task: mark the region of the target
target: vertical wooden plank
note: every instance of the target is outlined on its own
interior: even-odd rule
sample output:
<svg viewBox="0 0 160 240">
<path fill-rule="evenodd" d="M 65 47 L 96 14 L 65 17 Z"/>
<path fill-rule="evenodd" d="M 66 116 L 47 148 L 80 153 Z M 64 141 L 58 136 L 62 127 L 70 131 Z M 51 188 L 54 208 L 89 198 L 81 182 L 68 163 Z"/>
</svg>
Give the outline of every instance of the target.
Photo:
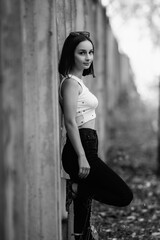
<svg viewBox="0 0 160 240">
<path fill-rule="evenodd" d="M 157 162 L 156 160 L 157 167 L 156 172 L 157 176 L 160 176 L 160 75 L 158 81 L 159 79 L 159 84 L 158 88 L 159 86 L 159 90 L 158 94 L 159 92 L 159 97 L 158 102 L 159 100 L 158 105 L 158 130 L 157 139 L 158 137 L 157 142 L 158 140 L 157 145 L 157 160 L 156 158 Z"/>
<path fill-rule="evenodd" d="M 41 159 L 40 174 L 40 183 L 39 188 L 42 187 L 41 197 L 41 201 L 42 227 L 42 231 L 44 236 L 48 239 L 60 239 L 61 222 L 60 221 L 60 177 L 59 152 L 60 148 L 59 141 L 59 130 L 58 107 L 58 87 L 57 64 L 57 42 L 56 35 L 52 33 L 56 32 L 56 27 L 55 18 L 56 11 L 54 2 L 49 2 L 50 4 L 41 0 L 42 1 L 37 1 L 36 9 L 37 11 L 37 40 L 38 46 L 37 59 L 38 81 L 39 109 L 39 154 L 39 159 Z M 42 21 L 44 25 L 42 27 Z"/>
<path fill-rule="evenodd" d="M 67 37 L 68 35 L 72 30 L 72 12 L 71 14 L 72 10 L 72 5 L 70 0 L 65 0 L 65 19 L 66 21 L 65 20 L 66 33 Z"/>
<path fill-rule="evenodd" d="M 4 130 L 3 123 L 3 118 L 2 114 L 3 110 L 3 82 L 4 82 L 2 78 L 3 74 L 2 61 L 2 33 L 3 25 L 4 11 L 2 11 L 3 4 L 1 0 L 0 2 L 0 160 L 1 158 L 0 165 L 0 236 L 5 240 L 5 221 L 4 223 L 5 215 L 5 193 L 5 164 L 4 160 L 3 143 L 3 128 Z"/>
<path fill-rule="evenodd" d="M 66 0 L 64 1 L 62 0 L 58 1 L 60 0 L 56 1 L 56 9 L 58 13 L 56 16 L 57 18 L 57 26 L 58 52 L 58 60 L 60 57 L 60 55 L 63 44 L 65 40 L 66 36 L 68 36 L 69 32 L 73 30 L 74 22 L 75 5 L 75 1 Z M 68 178 L 68 175 L 64 173 L 64 172 L 61 167 L 61 210 L 62 226 L 63 238 L 66 239 L 68 234 L 68 213 L 67 215 L 65 204 L 66 206 L 66 178 Z M 61 114 L 61 108 L 60 111 L 60 120 L 61 118 L 60 125 L 60 146 L 61 150 L 62 150 L 65 143 L 65 137 L 66 133 L 65 129 L 63 125 L 63 122 Z M 62 79 L 59 79 L 59 83 L 60 81 Z"/>
<path fill-rule="evenodd" d="M 56 15 L 57 30 L 56 31 L 58 43 L 58 57 L 60 57 L 60 53 L 62 48 L 62 46 L 66 37 L 66 26 L 65 21 L 66 23 L 65 14 L 65 1 L 63 0 L 56 0 L 56 12 L 59 14 L 56 14 Z"/>
<path fill-rule="evenodd" d="M 73 32 L 74 30 L 75 32 L 76 26 L 76 20 L 75 22 L 76 16 L 76 1 L 74 1 L 70 0 L 71 12 L 71 21 L 72 27 L 71 27 Z"/>
<path fill-rule="evenodd" d="M 54 35 L 51 40 L 50 42 L 51 52 L 51 66 L 52 94 L 52 98 L 53 118 L 53 133 L 52 138 L 53 136 L 54 150 L 54 165 L 52 165 L 57 167 L 53 169 L 55 174 L 55 172 L 57 173 L 56 184 L 54 191 L 56 192 L 56 197 L 54 200 L 56 204 L 55 207 L 57 211 L 57 217 L 55 220 L 55 214 L 53 214 L 54 220 L 55 221 L 57 225 L 56 226 L 57 231 L 54 230 L 57 238 L 57 240 L 61 240 L 62 238 L 62 234 L 61 209 L 62 209 L 61 202 L 61 189 L 60 168 L 60 128 L 59 107 L 59 98 L 58 94 L 59 84 L 58 63 L 58 51 L 57 47 L 59 43 L 57 41 L 57 35 Z M 50 10 L 51 21 L 51 25 L 52 33 L 57 32 L 56 15 L 56 1 L 54 0 L 52 4 L 52 8 Z M 51 182 L 51 188 L 53 187 Z M 53 227 L 51 223 L 50 227 Z"/>
<path fill-rule="evenodd" d="M 118 44 L 116 39 L 114 37 L 113 40 L 113 56 L 112 71 L 113 71 L 112 75 L 113 77 L 112 82 L 114 94 L 114 107 L 117 102 L 119 95 L 119 81 L 120 83 L 119 79 L 120 73 L 119 69 L 120 70 L 118 66 L 118 58 L 120 54 L 118 48 Z M 115 69 L 115 65 L 116 67 L 116 72 Z"/>
<path fill-rule="evenodd" d="M 86 30 L 90 32 L 91 39 L 95 47 L 94 61 L 94 65 L 95 75 L 97 75 L 96 72 L 96 70 L 97 64 L 96 64 L 98 60 L 97 59 L 97 51 L 96 46 L 97 44 L 96 29 L 97 16 L 96 11 L 97 7 L 97 3 L 94 3 L 93 0 L 86 0 L 85 2 L 86 10 L 85 8 L 86 18 Z M 97 78 L 93 78 L 92 76 L 87 76 L 88 81 L 87 79 L 86 83 L 94 94 L 97 95 Z"/>
<path fill-rule="evenodd" d="M 90 32 L 91 33 L 91 37 L 94 42 L 94 39 L 96 34 L 94 30 L 96 21 L 95 17 L 96 5 L 97 4 L 93 3 L 93 0 L 89 0 L 87 1 L 87 0 L 85 1 L 86 11 L 86 30 Z"/>
<path fill-rule="evenodd" d="M 61 239 L 61 218 L 60 214 L 61 210 L 60 201 L 60 165 L 59 154 L 60 150 L 59 137 L 59 123 L 58 100 L 58 87 L 57 62 L 56 10 L 55 1 L 48 1 L 37 0 L 33 1 L 23 1 L 23 22 L 24 54 L 24 97 L 25 101 L 24 118 L 25 145 L 26 167 L 27 174 L 26 179 L 26 239 L 37 240 L 43 239 L 50 240 L 54 239 L 57 240 Z"/>
<path fill-rule="evenodd" d="M 114 64 L 113 59 L 114 53 L 113 55 L 114 45 L 114 38 L 110 25 L 108 25 L 107 32 L 107 47 L 108 51 L 107 62 L 107 70 L 108 68 L 107 75 L 107 86 L 108 84 L 107 91 L 107 96 L 108 110 L 111 111 L 112 111 L 114 104 L 114 87 L 113 82 L 114 77 L 113 77 L 115 66 L 112 64 Z"/>
<path fill-rule="evenodd" d="M 83 31 L 85 28 L 85 23 L 84 19 L 85 21 L 84 8 L 84 1 L 82 0 L 83 1 L 79 1 L 77 0 L 76 3 L 76 14 L 75 25 L 75 29 L 78 31 Z"/>
<path fill-rule="evenodd" d="M 68 233 L 67 240 L 74 240 L 75 238 L 73 234 L 74 234 L 74 208 L 73 201 L 69 208 L 68 219 Z"/>
<path fill-rule="evenodd" d="M 98 61 L 96 62 L 97 66 L 97 72 L 96 70 L 97 78 L 97 88 L 99 101 L 98 114 L 98 127 L 100 134 L 100 149 L 99 153 L 101 157 L 105 160 L 105 154 L 104 154 L 107 148 L 107 140 L 106 135 L 107 137 L 106 126 L 107 107 L 106 90 L 106 82 L 107 84 L 106 77 L 106 50 L 105 52 L 106 46 L 106 26 L 105 22 L 106 18 L 105 14 L 105 10 L 100 4 L 97 8 L 97 30 L 96 28 L 97 36 L 97 59 Z"/>
<path fill-rule="evenodd" d="M 28 1 L 23 1 L 22 8 L 22 19 L 23 19 L 22 23 L 23 31 L 23 52 L 24 60 L 23 65 L 24 87 L 24 142 L 25 164 L 26 177 L 25 182 L 26 187 L 25 212 L 25 225 L 26 233 L 25 238 L 26 240 L 31 239 L 37 239 L 39 221 L 38 212 L 38 205 L 36 201 L 38 195 L 36 186 L 37 170 L 36 164 L 37 154 L 36 149 L 37 151 L 37 144 L 36 140 L 37 136 L 36 130 L 37 118 L 36 114 L 37 110 L 36 104 L 37 104 L 36 78 L 36 70 L 35 45 L 34 47 L 35 41 L 35 33 L 34 10 L 34 2 Z"/>
<path fill-rule="evenodd" d="M 23 112 L 22 73 L 22 49 L 21 28 L 21 24 L 20 1 L 9 1 L 1 1 L 1 27 L 0 31 L 1 53 L 1 59 L 0 63 L 1 67 L 1 115 L 3 118 L 3 128 L 1 133 L 2 137 L 2 156 L 1 160 L 2 164 L 2 175 L 5 181 L 2 182 L 3 195 L 2 199 L 5 199 L 5 208 L 3 212 L 3 232 L 3 236 L 5 240 L 20 239 L 24 239 L 24 218 L 23 220 L 24 212 L 24 169 L 23 146 Z"/>
<path fill-rule="evenodd" d="M 122 90 L 124 89 L 127 84 L 129 77 L 129 71 L 130 67 L 129 65 L 129 61 L 128 57 L 124 54 L 121 54 L 121 62 L 120 60 L 121 64 L 121 79 L 120 77 L 121 81 L 121 84 Z"/>
</svg>

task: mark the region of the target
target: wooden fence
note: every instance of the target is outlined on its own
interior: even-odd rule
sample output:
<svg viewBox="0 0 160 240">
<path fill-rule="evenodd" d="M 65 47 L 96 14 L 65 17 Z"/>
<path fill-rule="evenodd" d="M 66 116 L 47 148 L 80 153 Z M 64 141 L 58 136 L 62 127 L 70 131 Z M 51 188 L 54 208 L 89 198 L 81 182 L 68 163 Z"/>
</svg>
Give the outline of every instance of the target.
<svg viewBox="0 0 160 240">
<path fill-rule="evenodd" d="M 100 144 L 99 155 L 105 159 L 105 154 L 110 142 L 108 130 L 111 122 L 111 115 L 121 90 L 129 85 L 130 77 L 128 59 L 119 53 L 117 43 L 113 35 L 105 10 L 101 5 L 100 1 L 92 0 L 52 0 L 48 1 L 40 0 L 0 0 L 0 54 L 1 58 L 0 65 L 0 159 L 0 239 L 5 240 L 62 240 L 62 218 L 66 218 L 65 207 L 65 179 L 60 178 L 60 154 L 64 139 L 61 123 L 61 115 L 58 102 L 58 94 L 59 76 L 57 70 L 59 55 L 65 38 L 72 30 L 87 30 L 91 32 L 91 37 L 95 45 L 95 69 L 96 75 L 95 79 L 88 78 L 87 84 L 97 96 L 99 101 L 97 128 L 99 133 Z"/>
</svg>

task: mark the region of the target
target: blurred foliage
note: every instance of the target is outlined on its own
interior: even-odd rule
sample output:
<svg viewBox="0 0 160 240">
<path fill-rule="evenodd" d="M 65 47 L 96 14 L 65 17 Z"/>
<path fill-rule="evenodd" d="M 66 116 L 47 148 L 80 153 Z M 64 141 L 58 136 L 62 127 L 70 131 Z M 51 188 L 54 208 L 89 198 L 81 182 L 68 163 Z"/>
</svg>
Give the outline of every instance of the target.
<svg viewBox="0 0 160 240">
<path fill-rule="evenodd" d="M 154 128 L 157 123 L 157 109 L 150 108 L 143 103 L 139 97 L 138 93 L 133 95 L 129 89 L 120 93 L 119 99 L 116 106 L 113 111 L 111 124 L 109 128 L 111 143 L 110 147 L 108 150 L 106 159 L 108 163 L 112 161 L 112 164 L 119 162 L 120 165 L 130 165 L 132 161 L 132 166 L 136 167 L 144 163 L 149 166 L 155 168 L 157 167 L 157 132 L 158 128 Z"/>
<path fill-rule="evenodd" d="M 107 9 L 111 9 L 112 15 L 113 16 L 121 15 L 121 17 L 125 23 L 130 20 L 132 19 L 136 19 L 140 20 L 141 26 L 144 31 L 144 28 L 148 30 L 148 34 L 149 33 L 154 44 L 159 47 L 160 35 L 160 30 L 159 32 L 160 26 L 160 1 L 158 0 L 140 0 L 142 1 L 136 0 L 118 0 L 120 1 L 114 0 L 108 0 Z"/>
</svg>

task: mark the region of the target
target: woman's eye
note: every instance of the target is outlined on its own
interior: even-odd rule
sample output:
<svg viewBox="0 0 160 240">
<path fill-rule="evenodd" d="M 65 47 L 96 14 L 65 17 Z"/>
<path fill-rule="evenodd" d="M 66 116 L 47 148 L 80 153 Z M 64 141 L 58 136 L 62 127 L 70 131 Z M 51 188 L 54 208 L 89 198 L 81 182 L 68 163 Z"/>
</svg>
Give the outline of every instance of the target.
<svg viewBox="0 0 160 240">
<path fill-rule="evenodd" d="M 85 55 L 85 52 L 80 52 L 80 55 Z"/>
<path fill-rule="evenodd" d="M 78 54 L 83 55 L 88 54 L 85 52 L 81 52 Z M 90 51 L 89 53 L 90 55 L 94 54 L 94 51 Z"/>
</svg>

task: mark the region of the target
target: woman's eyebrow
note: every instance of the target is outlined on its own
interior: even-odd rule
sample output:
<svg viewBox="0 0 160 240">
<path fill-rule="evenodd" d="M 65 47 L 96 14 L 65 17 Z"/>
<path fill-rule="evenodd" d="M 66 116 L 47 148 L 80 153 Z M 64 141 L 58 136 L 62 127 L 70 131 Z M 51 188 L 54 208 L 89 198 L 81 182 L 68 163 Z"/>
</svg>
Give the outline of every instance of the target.
<svg viewBox="0 0 160 240">
<path fill-rule="evenodd" d="M 87 51 L 89 50 L 84 49 L 79 49 L 79 51 Z M 92 51 L 93 50 L 93 48 L 91 49 L 88 51 Z"/>
</svg>

